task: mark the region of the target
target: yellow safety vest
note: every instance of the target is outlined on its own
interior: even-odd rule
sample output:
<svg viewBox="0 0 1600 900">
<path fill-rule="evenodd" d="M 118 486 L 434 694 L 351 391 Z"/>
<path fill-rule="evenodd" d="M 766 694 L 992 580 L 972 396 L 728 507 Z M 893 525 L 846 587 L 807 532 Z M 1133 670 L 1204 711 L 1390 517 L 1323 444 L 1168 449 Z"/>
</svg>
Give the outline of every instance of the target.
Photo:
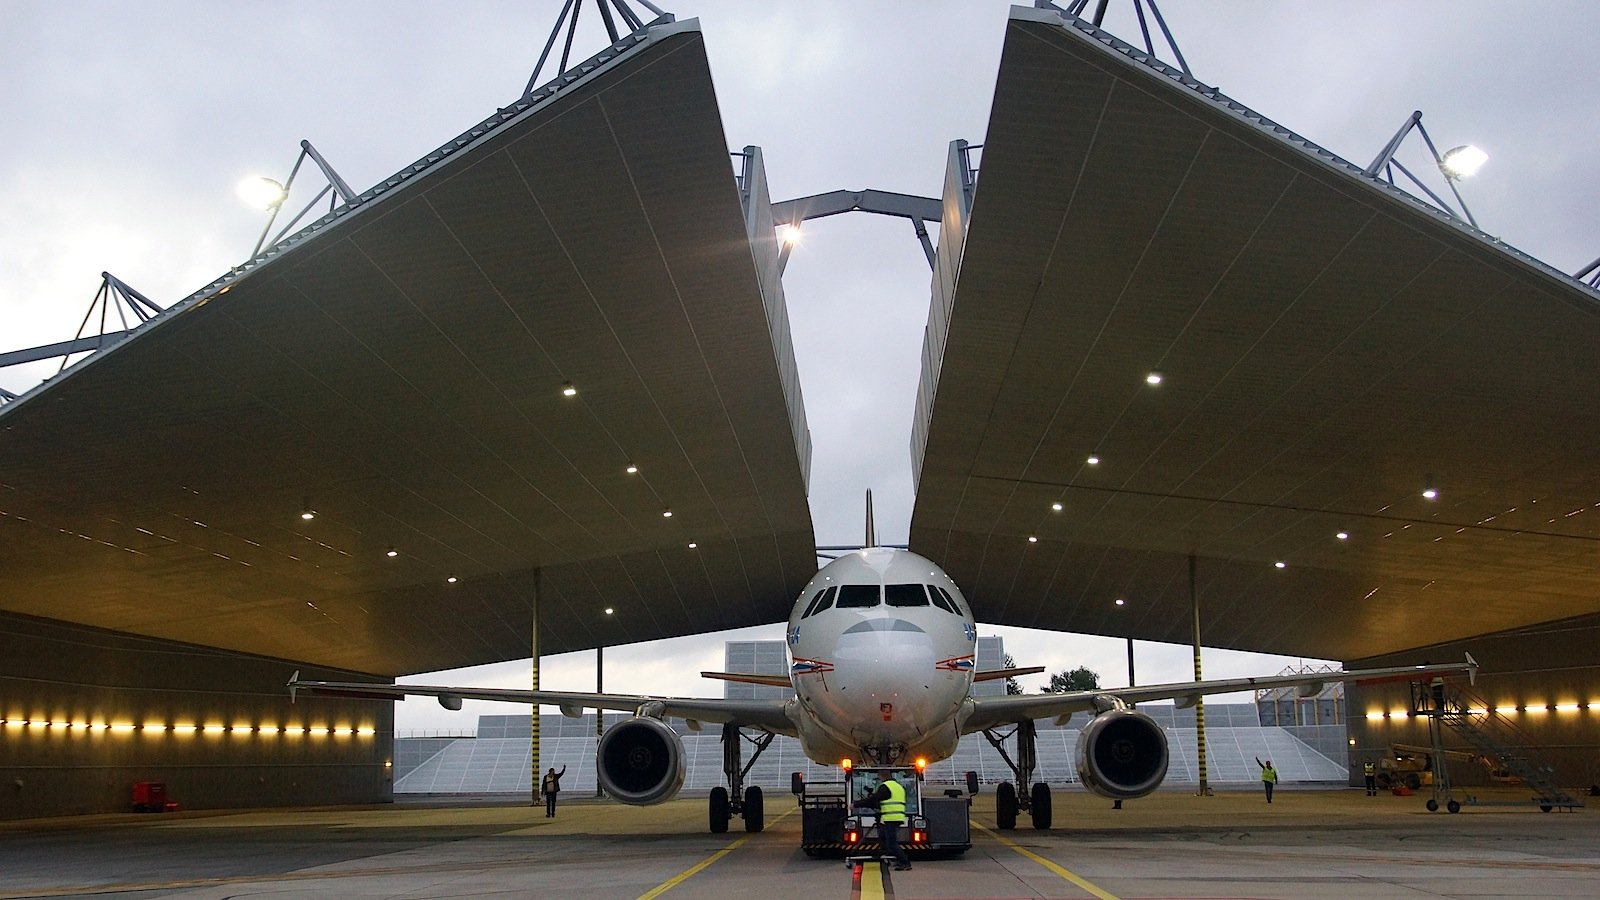
<svg viewBox="0 0 1600 900">
<path fill-rule="evenodd" d="M 1262 781 L 1275 784 L 1278 780 L 1278 775 L 1276 769 L 1272 767 L 1264 767 L 1262 774 Z"/>
<path fill-rule="evenodd" d="M 906 821 L 906 792 L 903 786 L 891 778 L 882 783 L 889 793 L 889 798 L 881 801 L 879 807 L 879 819 L 883 822 L 898 823 Z"/>
<path fill-rule="evenodd" d="M 1375 765 L 1369 762 L 1364 764 L 1364 775 L 1369 776 L 1375 775 Z"/>
</svg>

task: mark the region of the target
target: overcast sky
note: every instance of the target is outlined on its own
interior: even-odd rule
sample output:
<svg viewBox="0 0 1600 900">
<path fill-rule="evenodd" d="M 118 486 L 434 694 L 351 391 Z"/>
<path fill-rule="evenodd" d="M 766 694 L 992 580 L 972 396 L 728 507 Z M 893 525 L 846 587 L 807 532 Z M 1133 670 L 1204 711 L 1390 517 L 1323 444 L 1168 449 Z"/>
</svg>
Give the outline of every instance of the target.
<svg viewBox="0 0 1600 900">
<path fill-rule="evenodd" d="M 264 219 L 235 199 L 233 186 L 248 173 L 285 177 L 302 138 L 310 139 L 358 192 L 392 174 L 520 94 L 562 2 L 108 2 L 81 4 L 0 0 L 0 191 L 0 352 L 72 338 L 105 270 L 166 306 L 248 257 Z M 1600 2 L 1325 2 L 1165 0 L 1163 11 L 1196 77 L 1360 166 L 1368 163 L 1415 108 L 1441 150 L 1470 141 L 1488 150 L 1490 162 L 1462 191 L 1484 230 L 1568 273 L 1600 256 L 1600 180 L 1589 143 L 1595 133 L 1592 39 L 1600 30 Z M 858 0 L 679 0 L 659 6 L 702 23 L 730 149 L 761 145 L 774 199 L 865 187 L 936 197 L 950 139 L 983 140 L 1009 5 L 1003 1 L 865 2 Z M 810 496 L 819 544 L 860 541 L 862 490 L 874 489 L 880 541 L 904 542 L 911 509 L 909 434 L 928 299 L 929 268 L 905 221 L 853 214 L 812 223 L 784 278 L 814 446 Z M 607 652 L 608 690 L 717 695 L 695 672 L 721 667 L 723 635 L 617 648 Z M 991 628 L 1020 662 L 1057 670 L 1087 663 L 1111 685 L 1127 683 L 1123 641 Z M 399 728 L 470 730 L 485 704 L 455 714 L 415 699 L 397 707 Z M 1188 678 L 1189 648 L 1137 643 L 1140 682 Z M 546 658 L 542 684 L 555 689 L 593 688 L 593 652 Z M 1207 650 L 1207 676 L 1273 673 L 1292 659 Z M 526 661 L 432 675 L 418 681 L 525 686 Z M 0 369 L 0 386 L 21 393 L 55 370 L 58 362 Z M 1129 40 L 1138 36 L 1130 0 L 1113 0 L 1107 27 Z M 1414 172 L 1427 171 L 1422 145 L 1413 137 L 1400 154 Z M 605 40 L 590 29 L 579 57 L 597 51 Z M 732 636 L 781 639 L 775 626 Z"/>
</svg>

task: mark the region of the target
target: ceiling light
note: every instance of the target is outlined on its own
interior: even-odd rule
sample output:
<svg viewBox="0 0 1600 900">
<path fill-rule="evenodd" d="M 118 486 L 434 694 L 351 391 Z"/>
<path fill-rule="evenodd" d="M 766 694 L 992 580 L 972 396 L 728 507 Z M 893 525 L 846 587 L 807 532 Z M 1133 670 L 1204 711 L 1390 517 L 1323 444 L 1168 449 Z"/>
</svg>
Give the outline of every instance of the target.
<svg viewBox="0 0 1600 900">
<path fill-rule="evenodd" d="M 457 577 L 452 575 L 447 577 L 446 581 L 450 584 L 458 583 L 456 582 L 458 581 Z"/>
<path fill-rule="evenodd" d="M 1125 599 L 1120 597 L 1115 600 L 1115 605 L 1120 607 L 1125 605 L 1126 603 Z"/>
<path fill-rule="evenodd" d="M 1348 532 L 1342 531 L 1336 532 L 1336 538 L 1341 541 L 1348 540 L 1350 536 Z"/>
<path fill-rule="evenodd" d="M 577 390 L 573 384 L 569 381 L 563 383 L 561 391 L 562 395 L 569 398 L 576 396 Z"/>
<path fill-rule="evenodd" d="M 236 188 L 237 195 L 249 205 L 265 211 L 279 207 L 288 195 L 284 185 L 274 179 L 263 176 L 252 176 L 241 181 Z"/>
<path fill-rule="evenodd" d="M 1030 535 L 1027 539 L 1029 543 L 1037 543 L 1039 538 Z"/>
<path fill-rule="evenodd" d="M 625 468 L 625 472 L 630 475 L 639 473 L 638 467 L 630 461 Z"/>
<path fill-rule="evenodd" d="M 798 224 L 779 224 L 776 229 L 776 237 L 781 244 L 792 247 L 800 242 L 801 236 L 801 226 Z"/>
<path fill-rule="evenodd" d="M 615 610 L 611 607 L 607 607 L 603 610 L 605 615 L 612 616 Z"/>
<path fill-rule="evenodd" d="M 1146 376 L 1145 380 L 1148 385 L 1155 386 L 1160 385 L 1163 380 L 1163 376 L 1157 372 L 1151 372 Z"/>
<path fill-rule="evenodd" d="M 1100 460 L 1099 456 L 1095 454 L 1091 454 L 1086 460 L 1087 465 L 1094 466 L 1099 464 Z"/>
<path fill-rule="evenodd" d="M 309 508 L 305 508 L 299 516 L 304 520 L 313 520 L 315 517 L 315 512 Z"/>
<path fill-rule="evenodd" d="M 670 518 L 674 515 L 671 509 L 666 509 L 661 512 L 662 517 L 666 518 Z"/>
<path fill-rule="evenodd" d="M 394 558 L 398 556 L 398 551 L 392 547 L 387 550 L 385 555 L 390 558 Z"/>
<path fill-rule="evenodd" d="M 1278 569 L 1286 569 L 1286 562 L 1282 561 L 1276 561 L 1273 566 Z"/>
<path fill-rule="evenodd" d="M 1447 151 L 1441 158 L 1440 167 L 1447 177 L 1457 179 L 1469 177 L 1477 172 L 1489 158 L 1486 152 L 1472 145 L 1462 145 Z"/>
<path fill-rule="evenodd" d="M 1059 502 L 1051 503 L 1051 509 L 1056 512 L 1061 512 L 1064 508 L 1063 504 Z"/>
<path fill-rule="evenodd" d="M 690 541 L 687 546 L 690 550 L 697 549 L 698 545 L 697 542 Z"/>
</svg>

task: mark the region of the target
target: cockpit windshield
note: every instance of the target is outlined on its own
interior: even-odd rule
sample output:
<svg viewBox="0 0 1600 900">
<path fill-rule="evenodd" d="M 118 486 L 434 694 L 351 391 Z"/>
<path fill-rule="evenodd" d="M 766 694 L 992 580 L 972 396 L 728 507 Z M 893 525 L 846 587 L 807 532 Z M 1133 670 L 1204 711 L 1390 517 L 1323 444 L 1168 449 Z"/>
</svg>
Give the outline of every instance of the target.
<svg viewBox="0 0 1600 900">
<path fill-rule="evenodd" d="M 893 607 L 924 607 L 929 605 L 929 600 L 922 584 L 889 584 L 884 587 L 885 599 L 888 606 Z"/>
<path fill-rule="evenodd" d="M 877 585 L 847 584 L 838 586 L 838 594 L 835 608 L 870 608 L 878 606 L 881 601 L 881 588 Z"/>
</svg>

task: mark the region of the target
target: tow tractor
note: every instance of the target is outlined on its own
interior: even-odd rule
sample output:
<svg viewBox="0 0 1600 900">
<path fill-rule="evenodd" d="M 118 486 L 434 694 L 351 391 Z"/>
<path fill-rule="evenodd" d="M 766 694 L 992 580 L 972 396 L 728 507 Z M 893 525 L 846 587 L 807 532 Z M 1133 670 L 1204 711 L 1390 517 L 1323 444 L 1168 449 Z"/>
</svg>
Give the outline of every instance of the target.
<svg viewBox="0 0 1600 900">
<path fill-rule="evenodd" d="M 856 856 L 882 853 L 877 823 L 878 809 L 870 799 L 885 779 L 893 778 L 905 788 L 907 820 L 900 833 L 902 847 L 912 854 L 958 855 L 971 847 L 969 820 L 970 797 L 977 792 L 976 773 L 968 773 L 966 788 L 952 785 L 936 796 L 924 792 L 926 761 L 918 759 L 915 766 L 855 766 L 849 758 L 841 762 L 844 781 L 808 784 L 798 771 L 792 774 L 792 792 L 798 797 L 802 815 L 802 848 L 808 856 Z"/>
</svg>

